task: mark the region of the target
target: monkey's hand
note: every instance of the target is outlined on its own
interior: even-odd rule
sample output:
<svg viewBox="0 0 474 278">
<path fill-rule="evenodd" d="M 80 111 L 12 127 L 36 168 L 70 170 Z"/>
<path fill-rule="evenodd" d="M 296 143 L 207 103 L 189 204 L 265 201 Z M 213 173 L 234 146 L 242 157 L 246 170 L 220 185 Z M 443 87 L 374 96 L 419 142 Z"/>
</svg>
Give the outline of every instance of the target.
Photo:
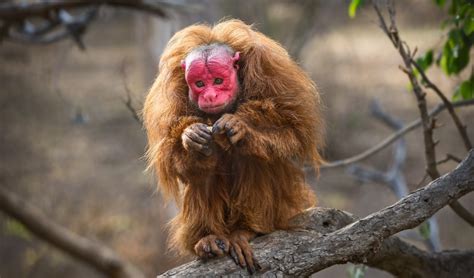
<svg viewBox="0 0 474 278">
<path fill-rule="evenodd" d="M 202 123 L 194 123 L 187 127 L 183 132 L 181 136 L 183 147 L 188 151 L 192 150 L 197 151 L 209 157 L 212 153 L 211 142 L 212 138 L 212 134 L 208 126 Z"/>
<path fill-rule="evenodd" d="M 230 246 L 229 253 L 232 258 L 236 264 L 243 268 L 246 268 L 251 275 L 262 269 L 262 268 L 258 262 L 255 258 L 251 247 L 248 241 L 252 239 L 257 235 L 255 233 L 247 230 L 237 230 L 231 233 L 229 241 L 230 241 Z"/>
<path fill-rule="evenodd" d="M 233 114 L 224 114 L 215 122 L 212 129 L 212 133 L 223 134 L 225 132 L 230 142 L 234 145 L 240 141 L 247 134 L 248 128 L 247 124 L 237 116 Z"/>
</svg>

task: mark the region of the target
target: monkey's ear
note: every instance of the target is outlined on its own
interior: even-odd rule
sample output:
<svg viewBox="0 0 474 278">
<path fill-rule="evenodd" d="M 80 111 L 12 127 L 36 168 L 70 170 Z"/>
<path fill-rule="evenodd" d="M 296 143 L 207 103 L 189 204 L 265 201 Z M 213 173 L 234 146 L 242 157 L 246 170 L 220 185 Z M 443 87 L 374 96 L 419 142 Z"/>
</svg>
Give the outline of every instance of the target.
<svg viewBox="0 0 474 278">
<path fill-rule="evenodd" d="M 181 66 L 184 71 L 186 70 L 186 65 L 185 60 L 181 60 Z"/>
<path fill-rule="evenodd" d="M 240 57 L 240 52 L 235 52 L 234 56 L 232 58 L 233 64 L 234 62 L 234 66 L 237 70 L 239 67 L 240 66 L 236 63 L 239 61 Z"/>
</svg>

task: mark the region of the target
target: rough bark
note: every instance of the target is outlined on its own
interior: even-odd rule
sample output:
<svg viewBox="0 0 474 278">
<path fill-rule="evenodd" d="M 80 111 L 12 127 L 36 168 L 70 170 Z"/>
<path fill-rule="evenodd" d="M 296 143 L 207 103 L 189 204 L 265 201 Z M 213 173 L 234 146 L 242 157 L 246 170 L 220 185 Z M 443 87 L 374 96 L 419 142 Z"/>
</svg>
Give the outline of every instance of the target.
<svg viewBox="0 0 474 278">
<path fill-rule="evenodd" d="M 394 204 L 355 222 L 354 217 L 347 213 L 332 209 L 315 208 L 300 215 L 293 221 L 302 227 L 292 231 L 279 231 L 256 239 L 253 243 L 254 253 L 264 269 L 258 274 L 268 276 L 290 275 L 295 276 L 306 276 L 336 264 L 351 262 L 362 263 L 388 271 L 398 276 L 411 277 L 472 277 L 474 273 L 474 251 L 448 251 L 437 253 L 428 253 L 406 243 L 395 237 L 389 237 L 401 231 L 415 227 L 427 219 L 440 209 L 464 195 L 474 190 L 474 150 L 471 150 L 466 158 L 456 169 L 414 192 Z M 215 276 L 226 275 L 247 275 L 246 271 L 239 268 L 229 259 L 224 257 L 206 262 L 194 261 L 166 272 L 161 276 L 182 276 L 205 275 Z"/>
</svg>

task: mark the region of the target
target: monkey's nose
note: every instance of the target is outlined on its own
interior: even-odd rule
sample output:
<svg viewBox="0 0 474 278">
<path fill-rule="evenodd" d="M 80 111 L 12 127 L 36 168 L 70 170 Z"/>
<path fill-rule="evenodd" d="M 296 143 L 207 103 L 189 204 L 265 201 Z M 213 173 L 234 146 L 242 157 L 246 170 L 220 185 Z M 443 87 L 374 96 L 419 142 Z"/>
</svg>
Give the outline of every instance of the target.
<svg viewBox="0 0 474 278">
<path fill-rule="evenodd" d="M 215 101 L 217 97 L 217 94 L 213 91 L 209 91 L 211 92 L 206 92 L 203 96 L 206 102 L 211 102 L 211 103 Z"/>
</svg>

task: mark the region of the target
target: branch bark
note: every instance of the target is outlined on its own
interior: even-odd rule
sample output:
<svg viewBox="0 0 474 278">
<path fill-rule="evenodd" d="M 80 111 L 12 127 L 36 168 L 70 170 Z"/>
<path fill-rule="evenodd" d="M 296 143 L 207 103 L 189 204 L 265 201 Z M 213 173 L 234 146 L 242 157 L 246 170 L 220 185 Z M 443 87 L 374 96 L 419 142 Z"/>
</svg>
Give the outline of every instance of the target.
<svg viewBox="0 0 474 278">
<path fill-rule="evenodd" d="M 131 264 L 119 258 L 115 252 L 97 242 L 95 242 L 77 235 L 57 224 L 44 215 L 40 213 L 38 209 L 33 207 L 29 204 L 4 188 L 0 186 L 0 210 L 21 223 L 35 235 L 70 255 L 86 263 L 95 268 L 109 277 L 118 277 L 123 278 L 127 277 L 140 278 L 145 276 Z"/>
<path fill-rule="evenodd" d="M 261 275 L 270 276 L 280 275 L 306 276 L 336 264 L 351 262 L 363 263 L 406 277 L 471 277 L 474 273 L 474 250 L 466 251 L 449 251 L 438 253 L 427 253 L 407 244 L 394 237 L 389 237 L 403 230 L 416 227 L 446 205 L 468 193 L 474 191 L 474 150 L 471 150 L 466 158 L 451 172 L 410 194 L 396 203 L 351 224 L 355 219 L 349 214 L 336 210 L 316 208 L 298 216 L 294 221 L 301 229 L 290 231 L 280 231 L 258 238 L 252 243 L 256 257 L 263 268 Z M 166 272 L 160 276 L 187 276 L 200 275 L 204 276 L 237 275 L 246 275 L 245 271 L 239 268 L 228 258 L 219 258 L 208 262 L 194 261 Z"/>
</svg>

